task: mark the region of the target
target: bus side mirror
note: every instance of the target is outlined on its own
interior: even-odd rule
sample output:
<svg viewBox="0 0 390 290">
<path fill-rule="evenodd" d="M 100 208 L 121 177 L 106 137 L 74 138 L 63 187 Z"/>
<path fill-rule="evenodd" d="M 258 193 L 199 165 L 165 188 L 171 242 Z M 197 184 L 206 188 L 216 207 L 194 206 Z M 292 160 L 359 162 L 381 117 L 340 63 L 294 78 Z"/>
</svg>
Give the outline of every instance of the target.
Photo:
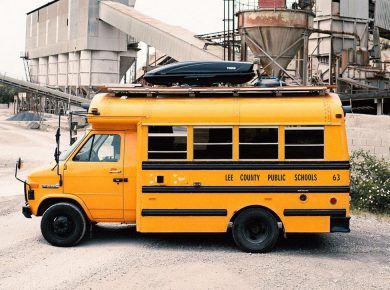
<svg viewBox="0 0 390 290">
<path fill-rule="evenodd" d="M 59 163 L 59 155 L 60 155 L 57 147 L 55 150 L 54 157 L 57 164 Z"/>
<path fill-rule="evenodd" d="M 22 162 L 21 158 L 19 158 L 16 163 L 16 166 L 19 171 L 21 169 L 23 165 L 23 160 Z"/>
<path fill-rule="evenodd" d="M 56 136 L 55 134 L 56 140 L 57 145 L 59 143 L 61 134 L 60 133 L 60 128 L 58 128 L 56 132 Z"/>
</svg>

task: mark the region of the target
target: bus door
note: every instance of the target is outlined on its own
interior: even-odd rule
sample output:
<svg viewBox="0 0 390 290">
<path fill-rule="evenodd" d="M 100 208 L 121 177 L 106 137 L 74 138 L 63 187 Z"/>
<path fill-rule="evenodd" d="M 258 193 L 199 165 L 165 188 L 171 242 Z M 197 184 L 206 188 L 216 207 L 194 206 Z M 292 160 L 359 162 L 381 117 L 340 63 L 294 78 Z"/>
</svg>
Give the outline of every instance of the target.
<svg viewBox="0 0 390 290">
<path fill-rule="evenodd" d="M 64 170 L 64 192 L 68 194 L 73 194 L 80 197 L 90 211 L 93 218 L 100 219 L 123 219 L 123 194 L 124 184 L 127 180 L 124 176 L 123 170 L 125 141 L 123 132 L 111 131 L 105 132 L 94 133 L 89 136 L 81 147 L 66 164 Z"/>
</svg>

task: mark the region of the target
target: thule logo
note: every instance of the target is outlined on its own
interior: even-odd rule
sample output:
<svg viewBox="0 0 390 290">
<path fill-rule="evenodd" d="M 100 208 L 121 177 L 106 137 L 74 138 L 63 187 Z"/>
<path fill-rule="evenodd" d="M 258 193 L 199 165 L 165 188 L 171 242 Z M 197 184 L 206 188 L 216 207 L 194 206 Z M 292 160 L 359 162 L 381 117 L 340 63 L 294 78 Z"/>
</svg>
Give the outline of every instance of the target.
<svg viewBox="0 0 390 290">
<path fill-rule="evenodd" d="M 227 70 L 236 70 L 238 68 L 234 67 L 227 67 Z"/>
</svg>

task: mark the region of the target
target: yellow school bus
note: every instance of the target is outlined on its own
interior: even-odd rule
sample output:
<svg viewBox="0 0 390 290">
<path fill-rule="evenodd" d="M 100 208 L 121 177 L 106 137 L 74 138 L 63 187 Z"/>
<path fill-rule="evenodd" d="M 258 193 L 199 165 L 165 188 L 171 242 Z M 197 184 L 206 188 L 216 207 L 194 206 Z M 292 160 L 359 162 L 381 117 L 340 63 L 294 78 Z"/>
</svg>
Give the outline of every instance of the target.
<svg viewBox="0 0 390 290">
<path fill-rule="evenodd" d="M 264 252 L 272 250 L 280 234 L 349 232 L 349 161 L 343 108 L 338 96 L 323 87 L 236 88 L 219 87 L 207 88 L 137 88 L 113 87 L 94 97 L 89 107 L 88 118 L 91 128 L 65 152 L 60 155 L 57 168 L 51 165 L 35 171 L 28 178 L 25 185 L 26 205 L 22 208 L 25 217 L 42 216 L 41 225 L 42 234 L 48 242 L 56 246 L 72 246 L 81 241 L 90 223 L 107 222 L 135 223 L 138 233 L 184 233 L 227 232 L 230 227 L 237 246 L 246 252 Z"/>
</svg>

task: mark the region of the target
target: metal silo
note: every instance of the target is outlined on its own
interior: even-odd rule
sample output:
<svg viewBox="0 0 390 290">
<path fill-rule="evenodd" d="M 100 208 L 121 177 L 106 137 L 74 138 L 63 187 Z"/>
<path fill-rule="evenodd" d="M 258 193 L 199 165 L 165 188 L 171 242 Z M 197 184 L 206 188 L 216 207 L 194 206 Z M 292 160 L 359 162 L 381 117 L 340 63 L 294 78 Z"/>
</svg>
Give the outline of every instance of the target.
<svg viewBox="0 0 390 290">
<path fill-rule="evenodd" d="M 291 9 L 263 6 L 252 10 L 247 10 L 238 12 L 238 25 L 240 34 L 243 40 L 248 45 L 255 57 L 259 58 L 263 68 L 268 75 L 280 77 L 284 73 L 289 75 L 286 68 L 297 53 L 305 44 L 313 26 L 314 13 L 309 9 L 301 9 L 297 5 L 296 9 Z M 303 56 L 307 56 L 307 52 L 303 52 Z M 303 69 L 304 73 L 307 70 Z"/>
</svg>

